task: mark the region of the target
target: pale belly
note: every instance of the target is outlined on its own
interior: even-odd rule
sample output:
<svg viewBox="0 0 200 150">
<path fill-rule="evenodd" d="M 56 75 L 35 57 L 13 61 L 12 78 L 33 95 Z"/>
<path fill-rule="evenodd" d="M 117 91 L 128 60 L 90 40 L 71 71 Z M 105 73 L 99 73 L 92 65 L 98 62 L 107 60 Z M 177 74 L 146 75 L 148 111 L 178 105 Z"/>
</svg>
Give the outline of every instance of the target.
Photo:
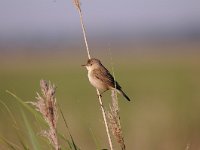
<svg viewBox="0 0 200 150">
<path fill-rule="evenodd" d="M 108 86 L 105 84 L 100 80 L 96 78 L 89 73 L 88 72 L 88 77 L 91 84 L 96 88 L 100 90 L 104 90 L 108 89 Z"/>
</svg>

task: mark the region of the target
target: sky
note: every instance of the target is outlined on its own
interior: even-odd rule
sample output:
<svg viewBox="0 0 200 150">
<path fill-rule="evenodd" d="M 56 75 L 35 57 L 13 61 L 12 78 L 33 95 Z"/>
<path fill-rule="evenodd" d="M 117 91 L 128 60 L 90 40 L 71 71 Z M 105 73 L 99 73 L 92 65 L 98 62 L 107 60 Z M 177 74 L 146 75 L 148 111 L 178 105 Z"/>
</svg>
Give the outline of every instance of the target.
<svg viewBox="0 0 200 150">
<path fill-rule="evenodd" d="M 200 0 L 124 0 L 113 1 L 109 0 L 82 0 L 81 5 L 83 12 L 84 20 L 88 34 L 92 36 L 101 36 L 109 34 L 113 35 L 124 34 L 124 36 L 136 35 L 150 33 L 162 32 L 175 31 L 180 32 L 188 30 L 196 30 L 200 31 Z M 8 40 L 25 39 L 34 39 L 34 37 L 42 39 L 49 38 L 58 39 L 63 37 L 67 38 L 75 36 L 80 36 L 81 31 L 78 13 L 74 7 L 71 0 L 0 0 L 0 42 Z"/>
</svg>

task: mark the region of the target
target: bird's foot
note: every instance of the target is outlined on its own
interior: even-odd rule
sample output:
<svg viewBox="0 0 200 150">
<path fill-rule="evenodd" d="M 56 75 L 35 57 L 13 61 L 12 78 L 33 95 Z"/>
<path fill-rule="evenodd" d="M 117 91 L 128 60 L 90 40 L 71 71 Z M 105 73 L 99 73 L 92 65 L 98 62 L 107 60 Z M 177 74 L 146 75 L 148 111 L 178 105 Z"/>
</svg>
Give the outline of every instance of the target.
<svg viewBox="0 0 200 150">
<path fill-rule="evenodd" d="M 101 94 L 97 94 L 98 98 L 100 98 L 98 97 L 102 98 L 102 95 Z"/>
</svg>

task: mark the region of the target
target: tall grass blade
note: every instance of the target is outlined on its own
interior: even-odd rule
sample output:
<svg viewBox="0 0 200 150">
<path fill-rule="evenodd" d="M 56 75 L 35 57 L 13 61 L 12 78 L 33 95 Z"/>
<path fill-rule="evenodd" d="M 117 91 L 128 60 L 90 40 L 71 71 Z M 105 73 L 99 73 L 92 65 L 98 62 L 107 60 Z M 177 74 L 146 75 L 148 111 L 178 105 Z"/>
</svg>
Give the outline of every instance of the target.
<svg viewBox="0 0 200 150">
<path fill-rule="evenodd" d="M 100 147 L 99 143 L 91 128 L 89 130 L 92 136 L 92 138 L 96 146 L 96 150 L 101 150 Z"/>
<path fill-rule="evenodd" d="M 16 119 L 15 118 L 8 106 L 1 100 L 0 101 L 0 102 L 6 109 L 10 117 L 11 119 L 12 117 L 12 120 L 16 126 L 17 124 Z"/>
<path fill-rule="evenodd" d="M 16 99 L 21 105 L 34 115 L 37 119 L 38 120 L 42 123 L 47 126 L 46 122 L 45 122 L 40 114 L 33 108 L 27 103 L 25 102 L 20 98 L 13 93 L 7 90 L 6 91 L 6 92 Z"/>
<path fill-rule="evenodd" d="M 19 129 L 18 126 L 17 122 L 13 114 L 9 108 L 6 104 L 7 103 L 4 103 L 1 99 L 0 102 L 6 109 L 8 113 L 9 117 L 10 118 L 11 118 L 13 124 L 14 122 L 14 127 L 16 132 L 17 138 L 18 136 L 19 141 L 22 146 L 24 150 L 29 150 L 29 149 L 25 144 L 20 136 L 18 132 L 19 132 L 18 129 Z"/>
<path fill-rule="evenodd" d="M 23 110 L 21 110 L 21 113 L 26 127 L 28 132 L 30 142 L 31 142 L 33 149 L 34 150 L 39 150 L 40 148 L 37 138 L 28 120 Z"/>
<path fill-rule="evenodd" d="M 6 138 L 2 137 L 0 137 L 0 141 L 7 145 L 9 148 L 9 149 L 16 150 L 21 150 L 21 148 L 17 145 L 12 142 L 7 140 Z"/>
<path fill-rule="evenodd" d="M 21 145 L 22 146 L 24 150 L 29 150 L 29 147 L 25 144 L 23 140 L 18 133 L 17 131 L 17 136 Z"/>
<path fill-rule="evenodd" d="M 74 146 L 73 147 L 74 150 L 80 150 L 76 145 L 73 138 L 71 133 L 69 129 L 69 127 L 63 113 L 61 109 L 59 104 L 58 103 L 58 107 L 60 111 L 60 112 L 65 124 L 65 126 L 67 130 L 71 140 L 71 141 L 70 143 L 67 139 L 68 144 L 70 147 L 71 149 L 72 147 L 70 146 Z M 72 145 L 70 144 L 72 143 Z"/>
</svg>

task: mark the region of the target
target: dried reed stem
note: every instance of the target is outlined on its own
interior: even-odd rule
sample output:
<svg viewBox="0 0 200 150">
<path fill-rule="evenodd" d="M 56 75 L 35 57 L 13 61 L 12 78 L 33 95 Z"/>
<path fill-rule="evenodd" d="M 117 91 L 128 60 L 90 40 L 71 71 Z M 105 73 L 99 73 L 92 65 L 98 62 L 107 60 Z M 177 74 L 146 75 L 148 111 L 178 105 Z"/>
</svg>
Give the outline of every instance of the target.
<svg viewBox="0 0 200 150">
<path fill-rule="evenodd" d="M 111 150 L 113 150 L 113 147 L 110 134 L 107 120 L 105 111 L 102 100 L 100 94 L 99 90 L 97 89 L 96 89 L 98 96 L 99 101 L 101 108 L 104 121 L 105 125 L 106 131 L 107 134 L 110 147 Z"/>
<path fill-rule="evenodd" d="M 78 11 L 80 19 L 80 21 L 82 29 L 83 34 L 86 47 L 88 58 L 91 59 L 91 57 L 88 44 L 87 40 L 85 27 L 83 21 L 83 17 L 80 5 L 80 1 L 78 0 L 73 0 L 73 2 L 75 6 Z"/>
<path fill-rule="evenodd" d="M 36 102 L 29 102 L 36 107 L 35 109 L 41 113 L 49 128 L 48 130 L 44 130 L 42 131 L 42 135 L 47 138 L 55 150 L 60 150 L 60 147 L 58 143 L 58 139 L 56 131 L 56 127 L 58 118 L 58 114 L 57 110 L 55 94 L 55 86 L 53 85 L 51 85 L 51 83 L 41 79 L 40 84 L 42 96 L 41 97 L 39 93 L 37 93 Z"/>
<path fill-rule="evenodd" d="M 83 21 L 83 16 L 81 11 L 80 2 L 79 0 L 73 0 L 73 2 L 75 6 L 78 11 L 80 19 L 80 21 L 81 25 L 84 38 L 85 43 L 88 56 L 88 59 L 91 59 L 91 57 L 89 49 L 87 40 L 86 36 L 86 32 L 85 27 Z M 109 143 L 110 149 L 113 150 L 113 147 L 110 134 L 108 126 L 108 124 L 105 111 L 103 105 L 102 99 L 101 98 L 100 93 L 98 89 L 96 89 L 99 101 L 101 108 L 104 121 L 107 135 Z"/>
</svg>

